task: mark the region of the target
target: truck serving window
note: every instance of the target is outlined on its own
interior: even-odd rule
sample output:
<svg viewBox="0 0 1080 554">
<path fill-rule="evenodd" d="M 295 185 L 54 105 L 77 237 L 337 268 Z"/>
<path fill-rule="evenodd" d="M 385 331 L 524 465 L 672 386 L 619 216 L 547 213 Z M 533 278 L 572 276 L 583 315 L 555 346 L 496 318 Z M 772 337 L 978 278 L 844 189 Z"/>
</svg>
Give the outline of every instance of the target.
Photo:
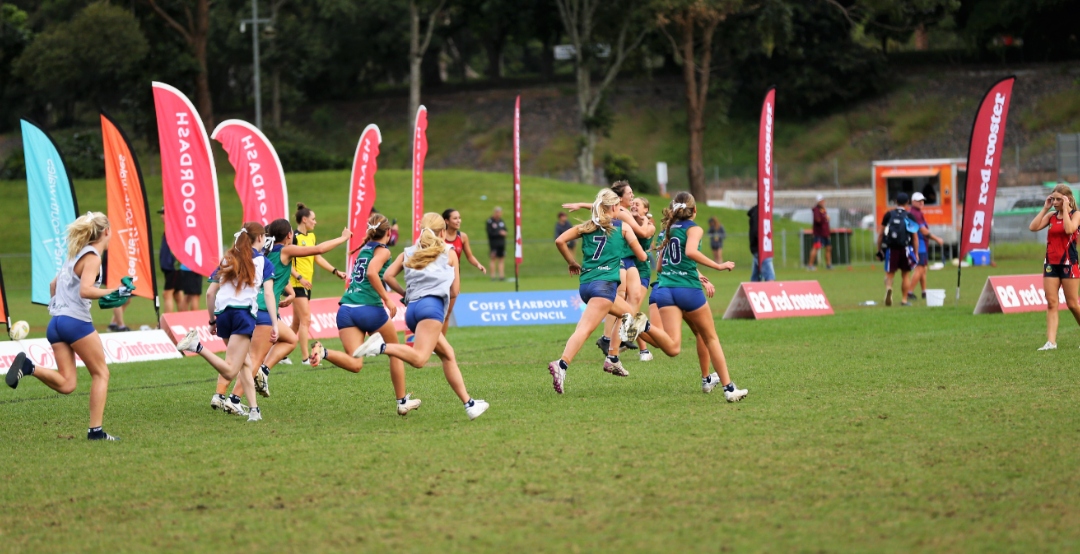
<svg viewBox="0 0 1080 554">
<path fill-rule="evenodd" d="M 890 177 L 886 178 L 888 203 L 892 204 L 895 203 L 896 196 L 901 192 L 906 193 L 909 198 L 916 192 L 922 193 L 925 197 L 925 206 L 935 206 L 940 205 L 940 180 L 937 174 L 930 176 L 914 176 Z"/>
</svg>

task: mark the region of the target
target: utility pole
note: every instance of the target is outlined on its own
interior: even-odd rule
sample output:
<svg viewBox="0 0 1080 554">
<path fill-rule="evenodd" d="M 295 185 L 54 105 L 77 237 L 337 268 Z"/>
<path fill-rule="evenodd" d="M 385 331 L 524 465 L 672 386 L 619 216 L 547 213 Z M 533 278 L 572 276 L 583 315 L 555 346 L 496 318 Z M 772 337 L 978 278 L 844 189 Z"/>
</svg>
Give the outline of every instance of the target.
<svg viewBox="0 0 1080 554">
<path fill-rule="evenodd" d="M 241 20 L 240 31 L 242 33 L 246 31 L 246 25 L 250 23 L 252 27 L 253 61 L 254 75 L 255 115 L 255 126 L 261 130 L 262 126 L 261 92 L 260 75 L 260 58 L 258 24 L 263 23 L 269 24 L 273 19 L 258 19 L 258 0 L 252 0 L 252 18 L 248 20 Z"/>
</svg>

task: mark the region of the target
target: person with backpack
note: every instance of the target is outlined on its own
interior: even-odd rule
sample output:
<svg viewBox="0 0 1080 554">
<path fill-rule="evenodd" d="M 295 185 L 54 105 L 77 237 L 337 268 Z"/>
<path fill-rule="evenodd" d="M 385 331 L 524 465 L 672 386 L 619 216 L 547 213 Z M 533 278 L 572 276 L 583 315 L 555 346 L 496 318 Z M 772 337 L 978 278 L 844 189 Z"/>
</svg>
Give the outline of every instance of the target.
<svg viewBox="0 0 1080 554">
<path fill-rule="evenodd" d="M 886 274 L 885 283 L 886 287 L 885 306 L 891 306 L 893 297 L 892 287 L 896 270 L 902 271 L 902 283 L 901 306 L 912 306 L 907 298 L 912 289 L 910 274 L 912 269 L 917 263 L 917 254 L 919 246 L 918 225 L 912 218 L 908 210 L 909 198 L 905 192 L 899 192 L 896 197 L 896 208 L 885 213 L 881 222 L 881 232 L 878 238 L 878 259 L 884 261 Z"/>
</svg>

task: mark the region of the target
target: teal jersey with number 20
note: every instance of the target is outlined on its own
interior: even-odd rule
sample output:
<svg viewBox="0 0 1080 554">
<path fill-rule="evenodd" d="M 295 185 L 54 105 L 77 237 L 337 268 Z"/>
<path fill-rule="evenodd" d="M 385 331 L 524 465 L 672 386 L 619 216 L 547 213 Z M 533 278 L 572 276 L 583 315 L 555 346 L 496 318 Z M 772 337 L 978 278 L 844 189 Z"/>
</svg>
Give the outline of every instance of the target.
<svg viewBox="0 0 1080 554">
<path fill-rule="evenodd" d="M 688 229 L 698 226 L 692 221 L 686 220 L 671 224 L 668 243 L 662 254 L 663 258 L 659 279 L 659 287 L 686 288 L 703 288 L 698 276 L 697 263 L 686 255 L 686 248 Z M 698 248 L 699 252 L 701 244 L 699 240 Z"/>
</svg>

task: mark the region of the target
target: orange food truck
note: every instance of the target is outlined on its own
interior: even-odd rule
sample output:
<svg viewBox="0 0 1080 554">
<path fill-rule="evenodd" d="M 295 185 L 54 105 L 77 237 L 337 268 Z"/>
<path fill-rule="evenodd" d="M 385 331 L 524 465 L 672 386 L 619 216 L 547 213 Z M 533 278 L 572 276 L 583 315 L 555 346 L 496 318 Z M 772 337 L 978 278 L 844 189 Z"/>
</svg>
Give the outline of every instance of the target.
<svg viewBox="0 0 1080 554">
<path fill-rule="evenodd" d="M 880 232 L 880 223 L 886 211 L 894 207 L 897 194 L 904 191 L 909 197 L 918 191 L 926 197 L 923 213 L 932 233 L 941 237 L 949 244 L 957 241 L 961 222 L 964 187 L 966 180 L 966 159 L 931 159 L 927 160 L 894 160 L 873 162 L 873 188 L 875 199 L 875 229 Z"/>
</svg>

